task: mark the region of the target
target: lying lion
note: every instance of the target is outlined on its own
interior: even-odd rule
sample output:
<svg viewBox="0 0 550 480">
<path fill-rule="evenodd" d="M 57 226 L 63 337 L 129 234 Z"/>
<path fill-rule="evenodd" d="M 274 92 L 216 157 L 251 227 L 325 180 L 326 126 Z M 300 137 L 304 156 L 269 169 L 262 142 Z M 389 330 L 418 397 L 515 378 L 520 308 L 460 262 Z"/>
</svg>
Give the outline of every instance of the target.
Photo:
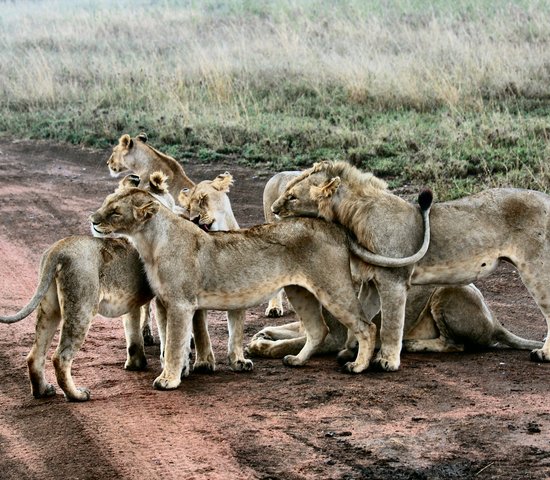
<svg viewBox="0 0 550 480">
<path fill-rule="evenodd" d="M 408 352 L 458 352 L 468 348 L 481 348 L 504 347 L 529 350 L 542 347 L 542 343 L 521 338 L 508 331 L 492 314 L 485 302 L 481 293 L 474 285 L 440 287 L 412 286 L 408 292 L 405 319 L 403 348 Z M 298 352 L 305 342 L 305 336 L 300 322 L 293 322 L 279 327 L 266 327 L 253 336 L 247 348 L 248 353 L 254 356 L 276 358 Z M 324 311 L 324 317 L 330 332 L 317 352 L 323 354 L 339 352 L 344 348 L 347 337 L 346 329 L 329 314 Z M 378 328 L 381 322 L 379 313 L 373 320 Z"/>
<path fill-rule="evenodd" d="M 362 271 L 362 279 L 375 285 L 362 294 L 369 299 L 369 319 L 382 307 L 381 347 L 375 360 L 385 370 L 392 371 L 398 369 L 404 328 L 405 306 L 408 285 L 437 284 L 464 285 L 486 276 L 495 270 L 500 261 L 505 260 L 516 266 L 524 283 L 545 316 L 550 332 L 550 304 L 548 292 L 550 277 L 547 266 L 550 259 L 549 223 L 550 197 L 540 192 L 515 189 L 493 189 L 460 200 L 436 204 L 431 215 L 431 242 L 427 254 L 414 266 L 390 269 L 370 265 Z M 403 256 L 419 245 L 422 233 L 420 216 L 414 207 L 388 191 L 385 182 L 344 162 L 323 162 L 317 164 L 289 183 L 286 190 L 272 206 L 273 212 L 283 217 L 314 216 L 337 222 L 352 231 L 360 243 L 371 251 L 384 255 Z M 531 358 L 536 361 L 550 361 L 550 335 L 547 335 L 545 345 L 532 351 Z"/>
<path fill-rule="evenodd" d="M 146 191 L 136 188 L 131 188 L 107 197 L 100 209 L 91 216 L 92 229 L 99 235 L 119 234 L 129 237 L 143 260 L 148 278 L 160 304 L 166 315 L 166 340 L 164 370 L 154 383 L 157 389 L 176 389 L 180 384 L 181 376 L 189 373 L 188 357 L 192 315 L 198 309 L 236 310 L 259 304 L 283 286 L 287 286 L 287 294 L 304 325 L 307 341 L 298 355 L 284 357 L 287 365 L 303 365 L 322 342 L 327 333 L 326 325 L 319 321 L 319 301 L 354 334 L 358 342 L 358 354 L 356 360 L 345 365 L 345 370 L 359 372 L 367 368 L 374 349 L 375 325 L 365 318 L 354 291 L 350 267 L 350 251 L 361 252 L 371 261 L 379 259 L 392 263 L 398 261 L 369 253 L 350 240 L 344 230 L 334 224 L 312 219 L 286 221 L 233 232 L 219 232 L 208 234 L 192 223 L 180 217 L 161 205 Z"/>
</svg>

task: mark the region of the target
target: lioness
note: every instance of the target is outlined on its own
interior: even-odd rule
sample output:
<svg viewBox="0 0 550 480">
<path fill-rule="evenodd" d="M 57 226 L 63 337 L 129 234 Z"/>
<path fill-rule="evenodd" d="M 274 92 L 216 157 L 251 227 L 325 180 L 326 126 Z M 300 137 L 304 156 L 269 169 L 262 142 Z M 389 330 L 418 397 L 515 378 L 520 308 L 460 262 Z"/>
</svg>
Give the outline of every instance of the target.
<svg viewBox="0 0 550 480">
<path fill-rule="evenodd" d="M 36 333 L 33 346 L 27 358 L 27 362 L 33 396 L 37 398 L 55 395 L 55 387 L 47 382 L 45 375 L 45 358 L 59 323 L 63 320 L 59 343 L 52 358 L 58 384 L 69 401 L 87 401 L 90 397 L 90 390 L 76 387 L 72 379 L 71 368 L 74 357 L 83 343 L 93 317 L 98 313 L 107 317 L 116 317 L 123 315 L 127 345 L 127 357 L 125 368 L 131 370 L 140 370 L 147 367 L 140 325 L 140 307 L 152 299 L 153 295 L 143 270 L 143 265 L 136 250 L 124 239 L 106 238 L 102 239 L 83 236 L 72 236 L 58 241 L 47 250 L 42 257 L 37 290 L 27 306 L 15 315 L 0 317 L 0 323 L 12 323 L 22 320 L 37 309 Z M 195 365 L 211 364 L 213 360 L 209 356 L 211 348 L 208 332 L 202 329 L 203 320 L 199 314 L 193 319 L 197 348 Z M 157 200 L 170 206 L 163 175 L 153 174 L 150 179 L 148 187 Z M 136 183 L 136 178 L 126 177 L 119 183 L 119 192 Z"/>
<path fill-rule="evenodd" d="M 290 285 L 286 291 L 305 327 L 307 338 L 305 346 L 297 356 L 287 356 L 284 360 L 287 365 L 303 365 L 320 344 L 327 333 L 326 325 L 318 322 L 319 305 L 315 297 L 345 325 L 356 336 L 358 343 L 358 355 L 356 360 L 345 365 L 345 370 L 359 372 L 367 368 L 373 352 L 376 326 L 364 317 L 361 307 L 355 295 L 350 270 L 350 250 L 360 252 L 365 250 L 354 244 L 342 228 L 326 222 L 310 219 L 280 222 L 232 232 L 219 232 L 208 234 L 192 223 L 183 219 L 161 205 L 146 191 L 134 188 L 107 196 L 101 208 L 90 217 L 93 229 L 100 235 L 120 234 L 129 237 L 143 259 L 148 278 L 159 301 L 166 313 L 166 342 L 164 370 L 154 383 L 157 389 L 173 389 L 179 386 L 182 375 L 189 374 L 188 355 L 192 315 L 198 309 L 213 309 L 226 310 L 243 309 L 262 302 L 281 287 Z M 381 257 L 369 254 L 370 259 Z"/>
<path fill-rule="evenodd" d="M 173 158 L 155 149 L 147 143 L 147 134 L 141 133 L 134 138 L 127 134 L 121 136 L 117 145 L 113 148 L 113 152 L 107 162 L 108 167 L 112 176 L 117 177 L 123 172 L 128 171 L 134 172 L 143 182 L 140 186 L 146 184 L 151 174 L 155 172 L 160 171 L 166 175 L 169 191 L 173 198 L 178 198 L 179 192 L 184 188 L 193 188 L 194 182 L 189 179 L 180 163 Z"/>
<path fill-rule="evenodd" d="M 239 225 L 233 213 L 228 195 L 230 188 L 233 184 L 233 176 L 228 172 L 219 175 L 213 180 L 203 180 L 190 189 L 185 188 L 180 192 L 178 200 L 188 213 L 189 219 L 206 232 L 229 231 L 239 230 Z M 253 367 L 253 361 L 244 358 L 243 345 L 245 310 L 229 310 L 227 314 L 229 338 L 228 343 L 228 360 L 231 369 L 237 371 L 250 371 Z"/>
<path fill-rule="evenodd" d="M 493 189 L 455 201 L 436 204 L 431 215 L 432 238 L 427 254 L 414 266 L 390 269 L 370 265 L 363 280 L 372 280 L 379 294 L 365 295 L 371 299 L 371 314 L 376 314 L 378 297 L 381 303 L 381 348 L 375 360 L 384 369 L 389 371 L 398 369 L 403 333 L 405 306 L 408 284 L 446 284 L 463 285 L 484 277 L 494 271 L 500 261 L 505 260 L 516 266 L 524 283 L 545 316 L 550 331 L 550 298 L 547 292 L 550 276 L 545 265 L 550 259 L 549 225 L 550 197 L 540 192 L 515 189 Z M 399 256 L 407 253 L 417 245 L 421 234 L 420 219 L 411 205 L 389 192 L 385 182 L 344 162 L 320 162 L 289 183 L 286 190 L 272 207 L 273 212 L 283 217 L 298 216 L 313 216 L 335 221 L 351 230 L 363 246 L 376 253 Z M 550 334 L 543 347 L 532 351 L 531 358 L 537 361 L 550 361 Z"/>
<path fill-rule="evenodd" d="M 521 338 L 507 330 L 492 314 L 487 306 L 481 293 L 474 284 L 463 286 L 436 287 L 424 286 L 412 286 L 408 292 L 405 317 L 403 349 L 408 352 L 458 352 L 468 348 L 479 348 L 506 347 L 529 350 L 542 347 L 543 343 Z M 248 353 L 254 356 L 277 358 L 298 352 L 305 342 L 305 335 L 299 321 L 276 327 L 266 327 L 253 336 L 247 348 Z M 345 347 L 346 329 L 327 312 L 323 314 L 330 332 L 317 352 L 322 354 L 338 352 Z M 372 320 L 380 328 L 380 313 Z"/>
<path fill-rule="evenodd" d="M 74 357 L 83 343 L 93 317 L 98 313 L 107 317 L 117 317 L 124 314 L 124 321 L 127 349 L 126 369 L 139 370 L 145 368 L 146 362 L 140 326 L 140 307 L 152 299 L 153 295 L 143 271 L 143 266 L 135 249 L 124 239 L 101 239 L 83 236 L 72 236 L 58 241 L 45 252 L 41 261 L 37 290 L 27 306 L 15 315 L 0 317 L 0 323 L 13 323 L 23 319 L 37 309 L 36 331 L 33 346 L 27 358 L 27 362 L 33 396 L 37 398 L 55 395 L 55 387 L 47 382 L 45 375 L 45 358 L 59 323 L 63 319 L 59 343 L 52 358 L 58 384 L 69 401 L 87 401 L 90 397 L 90 390 L 76 387 L 72 379 L 71 368 Z"/>
</svg>

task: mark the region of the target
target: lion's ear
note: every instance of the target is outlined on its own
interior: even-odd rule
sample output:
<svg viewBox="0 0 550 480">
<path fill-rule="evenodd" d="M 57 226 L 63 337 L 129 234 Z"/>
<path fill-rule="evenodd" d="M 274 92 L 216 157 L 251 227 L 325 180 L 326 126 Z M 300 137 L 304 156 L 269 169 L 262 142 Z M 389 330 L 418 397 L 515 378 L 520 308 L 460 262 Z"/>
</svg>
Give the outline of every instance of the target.
<svg viewBox="0 0 550 480">
<path fill-rule="evenodd" d="M 200 206 L 202 207 L 206 206 L 208 199 L 208 195 L 205 193 L 200 194 L 198 201 L 199 205 Z"/>
<path fill-rule="evenodd" d="M 189 197 L 190 199 L 190 189 L 188 188 L 183 188 L 180 192 L 178 196 L 178 202 L 183 206 L 188 207 Z"/>
<path fill-rule="evenodd" d="M 148 139 L 147 134 L 144 132 L 140 132 L 137 136 L 136 138 L 142 142 L 145 143 L 149 140 Z"/>
<path fill-rule="evenodd" d="M 124 148 L 131 148 L 133 144 L 133 140 L 131 138 L 129 134 L 125 134 L 121 136 L 119 140 L 119 145 L 123 147 Z"/>
<path fill-rule="evenodd" d="M 141 222 L 145 221 L 149 219 L 157 213 L 159 209 L 159 203 L 155 201 L 150 201 L 142 205 L 134 206 L 134 215 L 135 219 Z"/>
<path fill-rule="evenodd" d="M 160 171 L 156 171 L 150 175 L 149 184 L 151 191 L 158 194 L 164 194 L 168 193 L 168 182 L 167 184 L 168 177 L 164 173 Z"/>
<path fill-rule="evenodd" d="M 333 196 L 336 192 L 341 184 L 341 181 L 340 177 L 335 177 L 326 181 L 319 186 L 312 186 L 310 192 L 311 198 L 314 200 L 327 199 Z"/>
<path fill-rule="evenodd" d="M 130 175 L 126 175 L 119 183 L 119 187 L 118 185 L 117 191 L 125 190 L 125 189 L 134 187 L 138 187 L 139 183 L 140 183 L 140 178 L 138 175 L 134 174 L 128 174 Z"/>
<path fill-rule="evenodd" d="M 233 185 L 233 176 L 228 172 L 219 175 L 211 182 L 211 186 L 215 189 L 221 192 L 225 192 L 225 193 L 229 192 L 230 186 Z"/>
</svg>

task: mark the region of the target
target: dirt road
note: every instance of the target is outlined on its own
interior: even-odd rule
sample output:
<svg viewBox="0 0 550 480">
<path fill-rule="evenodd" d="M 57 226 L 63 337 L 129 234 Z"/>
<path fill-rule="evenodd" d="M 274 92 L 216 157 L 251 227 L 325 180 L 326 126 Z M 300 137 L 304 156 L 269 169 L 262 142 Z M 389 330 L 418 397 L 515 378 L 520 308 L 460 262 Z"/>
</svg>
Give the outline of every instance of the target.
<svg viewBox="0 0 550 480">
<path fill-rule="evenodd" d="M 145 372 L 124 371 L 125 345 L 121 320 L 96 318 L 72 370 L 77 383 L 91 388 L 92 400 L 83 404 L 68 403 L 62 395 L 38 401 L 31 396 L 25 360 L 34 336 L 34 315 L 14 325 L 0 325 L 0 479 L 46 478 L 270 479 L 535 479 L 550 478 L 550 364 L 530 363 L 528 352 L 505 350 L 459 354 L 403 354 L 401 371 L 394 373 L 369 372 L 355 377 L 341 373 L 333 357 L 316 357 L 305 369 L 289 369 L 279 360 L 256 359 L 253 373 L 232 373 L 225 362 L 227 335 L 224 315 L 214 312 L 209 319 L 219 369 L 212 375 L 192 373 L 175 392 L 158 392 L 151 385 L 160 370 L 158 346 L 147 347 L 149 366 Z M 105 165 L 108 154 L 68 146 L 1 140 L 0 149 L 0 313 L 13 313 L 29 300 L 36 285 L 39 257 L 49 245 L 61 237 L 89 232 L 87 217 L 116 186 Z M 541 341 L 546 331 L 544 320 L 514 271 L 505 267 L 479 285 L 498 318 L 515 333 Z M 241 166 L 185 164 L 189 177 L 201 181 L 229 169 L 237 181 L 230 195 L 237 218 L 243 227 L 262 222 L 261 193 L 267 176 Z M 248 312 L 247 339 L 264 325 L 291 321 L 292 314 L 275 322 L 262 316 L 263 306 Z M 50 362 L 46 363 L 49 380 L 55 379 Z"/>
</svg>

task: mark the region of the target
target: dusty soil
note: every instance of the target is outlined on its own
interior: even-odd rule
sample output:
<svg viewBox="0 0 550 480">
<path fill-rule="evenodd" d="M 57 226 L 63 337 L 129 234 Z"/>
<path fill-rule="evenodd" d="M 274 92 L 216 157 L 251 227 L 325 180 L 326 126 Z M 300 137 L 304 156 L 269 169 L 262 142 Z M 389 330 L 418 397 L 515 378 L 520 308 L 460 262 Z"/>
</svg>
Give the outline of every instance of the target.
<svg viewBox="0 0 550 480">
<path fill-rule="evenodd" d="M 256 359 L 252 373 L 232 373 L 225 362 L 226 328 L 223 314 L 212 313 L 209 320 L 219 367 L 214 374 L 191 374 L 176 392 L 158 392 L 151 385 L 160 370 L 158 346 L 147 347 L 149 366 L 145 372 L 124 371 L 125 347 L 122 323 L 117 319 L 96 318 L 72 370 L 78 384 L 91 388 L 92 400 L 83 404 L 68 403 L 60 393 L 50 399 L 36 400 L 31 396 L 25 360 L 33 339 L 34 315 L 14 325 L 0 325 L 0 478 L 166 478 L 205 479 L 431 479 L 472 478 L 511 479 L 550 478 L 550 365 L 531 362 L 527 351 L 497 350 L 459 354 L 404 354 L 399 373 L 368 372 L 358 376 L 341 374 L 334 357 L 317 357 L 304 369 L 289 369 L 279 360 Z M 105 163 L 108 153 L 49 144 L 0 140 L 0 313 L 13 313 L 28 301 L 34 291 L 40 254 L 60 237 L 89 232 L 87 216 L 117 184 L 109 175 Z M 495 313 L 508 328 L 524 336 L 542 340 L 546 329 L 544 319 L 512 269 L 505 266 L 479 285 Z M 234 212 L 243 227 L 262 222 L 261 193 L 269 173 L 226 164 L 208 165 L 188 164 L 185 169 L 194 180 L 209 178 L 229 169 L 237 180 L 231 194 Z M 276 321 L 262 317 L 263 305 L 248 312 L 247 339 L 264 325 L 291 321 L 292 315 Z M 55 379 L 50 361 L 46 366 L 50 380 Z"/>
</svg>

